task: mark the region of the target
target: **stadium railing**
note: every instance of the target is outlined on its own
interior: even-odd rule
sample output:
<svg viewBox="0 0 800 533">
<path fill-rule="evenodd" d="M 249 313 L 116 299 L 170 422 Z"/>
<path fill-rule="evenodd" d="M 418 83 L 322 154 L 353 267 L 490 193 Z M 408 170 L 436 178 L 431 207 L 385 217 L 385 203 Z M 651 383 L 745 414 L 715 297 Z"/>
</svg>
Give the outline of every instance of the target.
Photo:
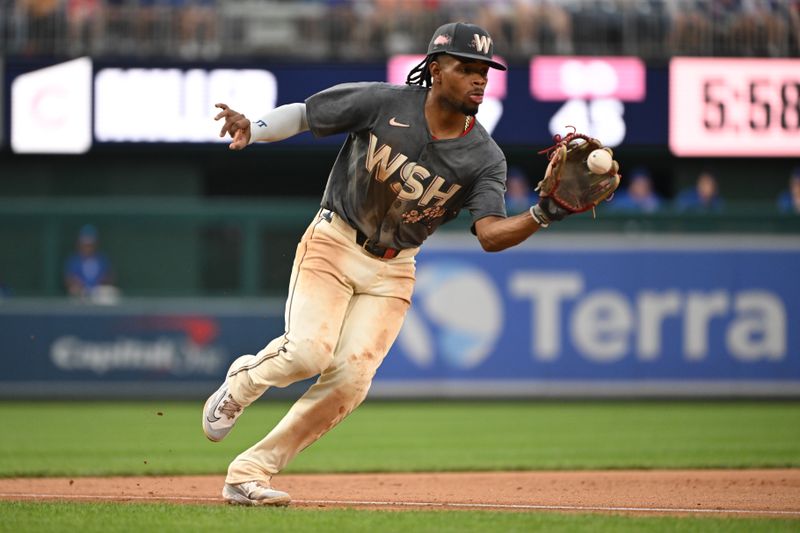
<svg viewBox="0 0 800 533">
<path fill-rule="evenodd" d="M 9 296 L 53 297 L 64 294 L 61 273 L 63 262 L 73 250 L 79 227 L 92 222 L 99 230 L 99 248 L 111 258 L 123 293 L 130 296 L 231 296 L 235 297 L 284 296 L 297 241 L 318 208 L 317 199 L 223 200 L 197 200 L 165 198 L 88 198 L 32 199 L 16 198 L 12 200 L 0 200 L 0 280 Z M 615 213 L 600 206 L 596 220 L 588 213 L 561 222 L 554 231 L 570 233 L 639 235 L 655 239 L 664 234 L 733 234 L 756 240 L 763 235 L 800 235 L 800 216 L 777 213 L 771 205 L 745 205 L 729 203 L 724 212 L 711 214 L 679 213 L 668 210 L 650 215 Z M 470 223 L 468 213 L 462 213 L 460 217 L 440 230 L 468 233 Z"/>
</svg>

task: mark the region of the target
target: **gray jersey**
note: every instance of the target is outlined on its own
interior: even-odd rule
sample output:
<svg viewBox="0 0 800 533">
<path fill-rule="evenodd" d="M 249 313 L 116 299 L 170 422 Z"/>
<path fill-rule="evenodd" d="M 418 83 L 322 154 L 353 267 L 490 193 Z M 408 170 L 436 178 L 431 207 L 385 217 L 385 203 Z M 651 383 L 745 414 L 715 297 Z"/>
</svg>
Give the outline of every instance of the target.
<svg viewBox="0 0 800 533">
<path fill-rule="evenodd" d="M 306 100 L 308 125 L 317 137 L 341 133 L 349 134 L 331 170 L 321 206 L 337 213 L 380 246 L 402 249 L 419 246 L 438 226 L 456 217 L 462 208 L 468 208 L 474 222 L 486 216 L 506 216 L 504 199 L 506 167 L 504 154 L 478 121 L 467 134 L 456 139 L 436 140 L 431 136 L 424 113 L 425 99 L 428 89 L 417 86 L 400 86 L 381 83 L 350 83 L 336 86 L 316 94 Z"/>
</svg>

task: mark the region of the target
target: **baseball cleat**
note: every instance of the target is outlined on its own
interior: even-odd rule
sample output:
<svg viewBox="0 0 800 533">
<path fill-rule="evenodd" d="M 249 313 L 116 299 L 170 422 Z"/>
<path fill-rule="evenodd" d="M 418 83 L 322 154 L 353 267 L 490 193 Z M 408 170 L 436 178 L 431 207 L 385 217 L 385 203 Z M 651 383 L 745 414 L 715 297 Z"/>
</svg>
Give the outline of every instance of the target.
<svg viewBox="0 0 800 533">
<path fill-rule="evenodd" d="M 225 484 L 222 492 L 222 496 L 228 503 L 242 505 L 258 505 L 285 506 L 290 503 L 291 499 L 289 494 L 272 488 L 257 481 L 251 481 L 239 484 Z"/>
<path fill-rule="evenodd" d="M 234 401 L 228 390 L 227 379 L 214 394 L 209 397 L 204 406 L 202 425 L 203 425 L 203 430 L 208 439 L 214 442 L 218 442 L 224 439 L 233 427 L 237 419 L 243 411 L 243 407 Z"/>
</svg>

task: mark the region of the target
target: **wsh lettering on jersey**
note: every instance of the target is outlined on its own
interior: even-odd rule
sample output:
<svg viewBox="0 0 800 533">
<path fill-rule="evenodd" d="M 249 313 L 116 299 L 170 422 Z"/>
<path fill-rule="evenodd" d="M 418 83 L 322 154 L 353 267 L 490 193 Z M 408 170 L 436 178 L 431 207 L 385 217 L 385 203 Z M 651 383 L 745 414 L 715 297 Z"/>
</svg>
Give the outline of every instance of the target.
<svg viewBox="0 0 800 533">
<path fill-rule="evenodd" d="M 452 184 L 445 190 L 446 180 L 438 174 L 431 179 L 431 171 L 415 162 L 408 161 L 408 157 L 402 153 L 392 154 L 392 148 L 387 144 L 378 145 L 378 137 L 371 133 L 369 145 L 365 160 L 366 168 L 379 182 L 384 183 L 399 170 L 402 184 L 396 182 L 389 185 L 397 195 L 398 199 L 408 201 L 418 201 L 418 206 L 425 207 L 434 200 L 433 206 L 442 206 L 457 193 L 462 186 L 458 184 Z"/>
</svg>

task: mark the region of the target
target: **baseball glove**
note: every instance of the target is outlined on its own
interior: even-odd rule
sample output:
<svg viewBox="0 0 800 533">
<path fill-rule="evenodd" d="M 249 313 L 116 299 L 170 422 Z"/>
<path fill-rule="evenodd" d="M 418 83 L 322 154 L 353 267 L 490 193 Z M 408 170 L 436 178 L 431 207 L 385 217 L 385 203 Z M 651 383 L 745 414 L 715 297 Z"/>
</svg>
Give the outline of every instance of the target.
<svg viewBox="0 0 800 533">
<path fill-rule="evenodd" d="M 613 158 L 612 149 L 603 146 L 599 140 L 577 132 L 573 128 L 573 132 L 563 137 L 559 135 L 554 136 L 555 145 L 538 153 L 549 156 L 549 163 L 544 177 L 536 187 L 540 197 L 540 203 L 532 208 L 531 213 L 540 225 L 545 227 L 553 220 L 560 220 L 569 214 L 583 212 L 596 207 L 601 201 L 610 199 L 620 183 L 619 164 Z M 589 156 L 596 150 L 606 151 L 608 155 L 600 153 Z"/>
</svg>

